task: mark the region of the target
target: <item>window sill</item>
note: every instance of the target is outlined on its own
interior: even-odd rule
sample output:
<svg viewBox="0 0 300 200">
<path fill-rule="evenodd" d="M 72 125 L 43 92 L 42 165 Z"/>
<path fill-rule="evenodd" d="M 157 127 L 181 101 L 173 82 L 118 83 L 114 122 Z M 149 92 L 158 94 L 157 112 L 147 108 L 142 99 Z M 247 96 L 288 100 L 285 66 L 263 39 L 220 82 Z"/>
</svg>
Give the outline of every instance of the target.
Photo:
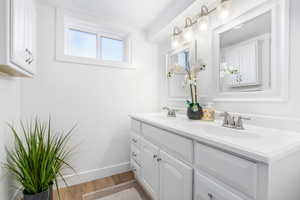
<svg viewBox="0 0 300 200">
<path fill-rule="evenodd" d="M 121 62 L 107 61 L 103 61 L 91 58 L 77 57 L 66 55 L 56 55 L 56 60 L 61 62 L 65 62 L 77 64 L 90 65 L 103 67 L 112 68 L 127 69 L 132 70 L 137 69 L 131 63 Z"/>
</svg>

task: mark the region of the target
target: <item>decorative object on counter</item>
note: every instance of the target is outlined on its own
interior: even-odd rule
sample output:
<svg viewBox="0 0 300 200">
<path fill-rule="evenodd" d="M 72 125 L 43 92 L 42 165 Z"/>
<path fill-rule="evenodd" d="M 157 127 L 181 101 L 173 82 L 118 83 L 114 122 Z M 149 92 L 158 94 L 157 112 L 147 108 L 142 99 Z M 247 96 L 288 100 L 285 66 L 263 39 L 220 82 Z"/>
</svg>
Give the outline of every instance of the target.
<svg viewBox="0 0 300 200">
<path fill-rule="evenodd" d="M 188 106 L 187 113 L 188 118 L 192 120 L 200 120 L 202 118 L 203 114 L 203 110 L 199 103 L 193 103 L 189 101 L 187 101 Z"/>
<path fill-rule="evenodd" d="M 192 66 L 191 67 L 189 53 L 188 51 L 184 51 L 185 66 L 179 66 L 179 64 L 175 64 L 170 70 L 167 74 L 167 77 L 170 78 L 180 69 L 184 69 L 186 74 L 184 84 L 183 82 L 184 87 L 188 88 L 191 98 L 191 100 L 187 100 L 187 107 L 188 105 L 187 114 L 188 118 L 194 120 L 199 120 L 203 117 L 203 112 L 202 108 L 198 102 L 197 87 L 197 76 L 199 72 L 205 70 L 205 65 L 201 62 L 203 61 L 199 60 Z"/>
<path fill-rule="evenodd" d="M 208 121 L 214 121 L 215 119 L 215 111 L 213 107 L 213 103 L 208 103 L 208 104 L 203 110 L 203 116 L 201 120 Z"/>
<path fill-rule="evenodd" d="M 11 150 L 7 150 L 7 161 L 4 166 L 15 178 L 18 183 L 22 186 L 24 200 L 53 200 L 52 191 L 52 187 L 54 184 L 58 192 L 58 199 L 61 199 L 59 191 L 58 180 L 61 179 L 66 183 L 63 177 L 62 172 L 63 169 L 69 169 L 74 170 L 68 162 L 72 152 L 68 145 L 73 129 L 66 133 L 57 133 L 52 131 L 51 126 L 51 119 L 47 122 L 42 122 L 37 118 L 25 124 L 21 121 L 19 130 L 12 125 L 9 126 L 15 142 L 13 147 Z"/>
</svg>

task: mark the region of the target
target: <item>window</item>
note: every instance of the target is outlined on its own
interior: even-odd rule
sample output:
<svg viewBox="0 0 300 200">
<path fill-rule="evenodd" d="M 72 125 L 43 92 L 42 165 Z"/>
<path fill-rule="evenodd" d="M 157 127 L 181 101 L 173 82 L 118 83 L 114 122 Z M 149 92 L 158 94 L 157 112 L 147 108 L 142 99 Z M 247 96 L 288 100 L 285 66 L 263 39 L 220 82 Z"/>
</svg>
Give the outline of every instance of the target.
<svg viewBox="0 0 300 200">
<path fill-rule="evenodd" d="M 124 59 L 124 42 L 121 40 L 114 39 L 103 37 L 102 36 L 100 46 L 101 44 L 101 52 L 102 58 L 103 60 L 116 61 L 122 62 Z"/>
<path fill-rule="evenodd" d="M 58 9 L 56 17 L 57 34 L 56 45 L 56 59 L 61 61 L 82 64 L 95 65 L 107 67 L 129 68 L 132 69 L 131 50 L 131 43 L 130 34 L 127 32 L 116 32 L 108 30 L 104 30 L 99 27 L 106 27 L 96 23 L 97 19 L 93 21 L 85 21 L 74 17 L 72 13 L 65 10 Z M 93 18 L 89 19 L 93 20 Z"/>
<path fill-rule="evenodd" d="M 76 30 L 70 29 L 69 32 L 70 41 L 69 52 L 71 56 L 85 57 L 90 58 L 96 58 L 97 56 L 97 35 L 95 34 L 84 32 L 83 32 Z"/>
<path fill-rule="evenodd" d="M 108 61 L 121 62 L 125 61 L 124 46 L 124 41 L 121 39 L 115 39 L 103 36 L 99 33 L 95 33 L 85 32 L 80 30 L 76 30 L 72 28 L 69 28 L 68 31 L 69 36 L 68 53 L 71 56 L 81 57 L 92 58 L 96 59 L 97 58 L 104 61 Z M 99 41 L 99 45 L 97 48 L 97 41 Z"/>
</svg>

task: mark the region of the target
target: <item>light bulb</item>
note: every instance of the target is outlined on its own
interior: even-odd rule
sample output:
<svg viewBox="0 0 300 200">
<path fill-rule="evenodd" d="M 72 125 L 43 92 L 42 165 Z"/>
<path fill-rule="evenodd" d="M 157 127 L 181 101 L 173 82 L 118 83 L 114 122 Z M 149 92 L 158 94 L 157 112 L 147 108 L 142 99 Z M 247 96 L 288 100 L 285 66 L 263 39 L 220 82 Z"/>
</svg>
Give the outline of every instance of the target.
<svg viewBox="0 0 300 200">
<path fill-rule="evenodd" d="M 187 17 L 185 21 L 185 27 L 183 31 L 183 38 L 186 42 L 190 42 L 193 38 L 194 34 L 193 36 L 194 32 L 193 34 L 193 20 L 189 17 Z"/>
<path fill-rule="evenodd" d="M 209 10 L 207 6 L 205 5 L 204 4 L 201 8 L 200 19 L 199 17 L 198 26 L 200 31 L 206 31 L 208 29 L 209 19 Z"/>
<path fill-rule="evenodd" d="M 204 16 L 200 18 L 198 24 L 198 26 L 200 31 L 206 31 L 208 28 L 209 21 L 208 16 Z"/>
<path fill-rule="evenodd" d="M 177 27 L 174 27 L 173 30 L 172 38 L 171 40 L 171 44 L 172 48 L 177 48 L 179 46 L 180 42 L 180 35 L 182 31 Z"/>
<path fill-rule="evenodd" d="M 221 1 L 217 9 L 218 9 L 219 17 L 222 20 L 226 19 L 229 15 L 230 1 L 231 0 L 221 0 Z"/>
<path fill-rule="evenodd" d="M 172 41 L 172 46 L 173 48 L 177 48 L 179 45 L 179 41 L 177 37 L 178 36 L 173 36 Z"/>
<path fill-rule="evenodd" d="M 189 27 L 185 28 L 183 35 L 185 41 L 190 42 L 193 38 L 193 32 L 192 27 Z"/>
</svg>

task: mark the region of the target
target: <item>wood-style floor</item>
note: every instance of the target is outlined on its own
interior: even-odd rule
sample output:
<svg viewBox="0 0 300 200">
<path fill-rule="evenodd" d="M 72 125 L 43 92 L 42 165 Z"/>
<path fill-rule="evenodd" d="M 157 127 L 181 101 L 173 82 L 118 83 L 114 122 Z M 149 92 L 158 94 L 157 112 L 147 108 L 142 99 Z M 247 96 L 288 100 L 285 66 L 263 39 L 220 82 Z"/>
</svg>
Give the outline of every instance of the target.
<svg viewBox="0 0 300 200">
<path fill-rule="evenodd" d="M 124 183 L 129 181 L 134 180 L 134 176 L 132 172 L 125 172 L 127 173 L 120 174 L 105 178 L 96 180 L 89 182 L 64 188 L 60 189 L 61 200 L 82 200 L 82 196 L 85 194 L 97 191 L 113 186 Z M 54 192 L 54 200 L 59 200 L 58 195 L 57 197 L 57 192 Z"/>
</svg>

